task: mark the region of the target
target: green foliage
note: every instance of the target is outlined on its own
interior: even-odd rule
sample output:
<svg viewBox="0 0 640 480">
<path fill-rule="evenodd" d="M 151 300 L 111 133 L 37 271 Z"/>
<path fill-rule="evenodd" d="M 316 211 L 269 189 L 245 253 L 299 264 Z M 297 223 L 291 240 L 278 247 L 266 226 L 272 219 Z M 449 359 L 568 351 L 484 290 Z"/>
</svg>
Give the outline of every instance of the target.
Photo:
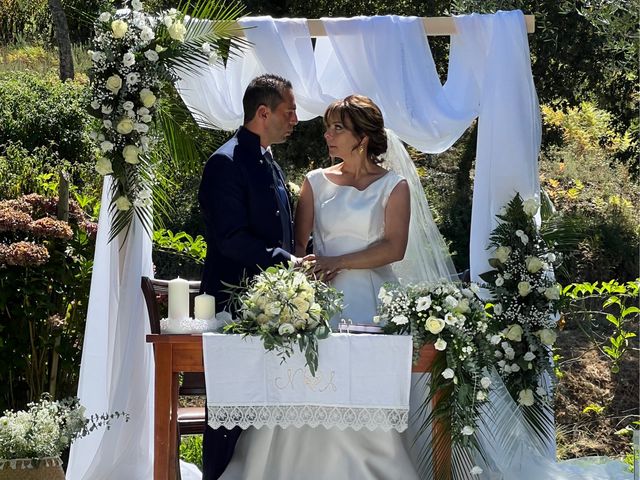
<svg viewBox="0 0 640 480">
<path fill-rule="evenodd" d="M 201 470 L 203 469 L 202 460 L 202 442 L 203 440 L 201 435 L 191 435 L 182 437 L 179 450 L 180 458 L 186 462 L 194 464 Z"/>
<path fill-rule="evenodd" d="M 636 338 L 640 308 L 637 307 L 640 279 L 631 282 L 619 283 L 614 280 L 607 282 L 583 283 L 576 283 L 566 286 L 563 290 L 563 295 L 569 300 L 572 313 L 582 315 L 588 321 L 582 327 L 600 350 L 604 354 L 611 360 L 611 369 L 612 373 L 618 373 L 623 356 L 630 347 L 630 339 Z M 604 338 L 598 333 L 594 327 L 595 322 L 604 320 L 609 324 Z M 600 305 L 599 309 L 593 309 L 598 304 Z M 589 301 L 595 299 L 597 304 Z"/>
<path fill-rule="evenodd" d="M 174 252 L 192 259 L 199 264 L 203 264 L 206 257 L 207 247 L 206 243 L 201 235 L 194 238 L 185 232 L 179 232 L 175 234 L 170 230 L 160 229 L 153 232 L 153 242 L 156 248 L 161 250 Z"/>
<path fill-rule="evenodd" d="M 614 160 L 620 153 L 629 149 L 629 134 L 620 135 L 612 128 L 612 116 L 588 103 L 583 103 L 579 107 L 564 111 L 544 106 L 543 113 L 545 123 L 556 131 L 562 139 L 562 145 L 551 147 L 543 153 L 541 164 L 541 184 L 557 210 L 556 226 L 574 234 L 562 247 L 565 258 L 565 266 L 570 275 L 562 275 L 561 282 L 594 281 L 599 278 L 617 278 L 629 281 L 637 276 L 638 254 L 640 246 L 640 226 L 634 206 L 640 201 L 639 190 L 627 167 Z"/>
<path fill-rule="evenodd" d="M 46 76 L 25 72 L 0 73 L 0 138 L 2 142 L 0 146 L 0 154 L 3 154 L 6 144 L 20 142 L 25 149 L 32 151 L 39 147 L 45 147 L 59 158 L 75 163 L 93 162 L 94 154 L 87 133 L 91 123 L 89 115 L 85 111 L 87 91 L 84 85 L 76 82 L 61 83 L 55 76 Z"/>
</svg>

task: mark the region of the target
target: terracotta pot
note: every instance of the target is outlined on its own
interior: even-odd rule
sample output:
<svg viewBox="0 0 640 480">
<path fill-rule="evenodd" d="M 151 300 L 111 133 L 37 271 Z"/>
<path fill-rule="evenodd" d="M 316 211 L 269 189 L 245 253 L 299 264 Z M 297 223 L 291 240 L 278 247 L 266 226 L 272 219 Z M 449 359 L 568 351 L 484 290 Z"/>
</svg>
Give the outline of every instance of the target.
<svg viewBox="0 0 640 480">
<path fill-rule="evenodd" d="M 65 475 L 62 466 L 62 462 L 59 457 L 48 457 L 39 459 L 0 459 L 0 480 L 65 480 Z"/>
</svg>

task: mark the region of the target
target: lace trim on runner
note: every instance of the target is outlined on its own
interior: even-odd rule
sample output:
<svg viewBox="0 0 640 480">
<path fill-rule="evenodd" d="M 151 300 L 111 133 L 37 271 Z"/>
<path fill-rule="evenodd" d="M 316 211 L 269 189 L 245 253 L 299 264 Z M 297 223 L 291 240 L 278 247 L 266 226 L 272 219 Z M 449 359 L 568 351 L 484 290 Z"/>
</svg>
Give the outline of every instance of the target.
<svg viewBox="0 0 640 480">
<path fill-rule="evenodd" d="M 348 428 L 359 430 L 365 428 L 371 431 L 378 429 L 388 431 L 392 429 L 402 432 L 407 429 L 409 412 L 407 408 L 377 408 L 365 407 L 361 408 L 329 406 L 292 405 L 288 406 L 223 406 L 208 404 L 208 423 L 213 428 L 225 427 L 229 429 L 239 425 L 243 430 L 252 427 L 259 428 L 266 426 L 271 428 L 278 426 L 285 428 L 291 426 L 298 427 L 307 426 L 314 427 L 323 426 L 327 428 L 336 427 L 341 430 Z"/>
</svg>

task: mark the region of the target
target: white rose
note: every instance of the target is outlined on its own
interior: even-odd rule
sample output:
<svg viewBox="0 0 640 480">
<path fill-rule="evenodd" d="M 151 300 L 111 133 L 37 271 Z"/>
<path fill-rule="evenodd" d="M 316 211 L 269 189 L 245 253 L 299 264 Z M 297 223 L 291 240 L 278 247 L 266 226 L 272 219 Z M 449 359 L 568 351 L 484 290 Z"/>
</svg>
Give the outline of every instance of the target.
<svg viewBox="0 0 640 480">
<path fill-rule="evenodd" d="M 476 399 L 479 401 L 485 401 L 487 397 L 486 393 L 483 391 L 481 390 L 477 392 Z"/>
<path fill-rule="evenodd" d="M 480 467 L 476 465 L 470 470 L 470 474 L 473 475 L 478 476 L 482 474 L 483 473 L 483 469 Z"/>
<path fill-rule="evenodd" d="M 495 282 L 496 286 L 500 287 L 504 285 L 504 278 L 500 275 L 499 274 L 496 278 Z"/>
<path fill-rule="evenodd" d="M 309 302 L 308 302 L 302 298 L 298 297 L 297 297 L 292 300 L 293 304 L 300 313 L 302 313 L 307 312 L 310 306 Z"/>
<path fill-rule="evenodd" d="M 452 379 L 454 376 L 454 372 L 451 368 L 447 368 L 442 372 L 442 376 L 446 379 Z"/>
<path fill-rule="evenodd" d="M 493 255 L 493 258 L 497 259 L 499 262 L 504 264 L 507 260 L 509 256 L 511 253 L 511 248 L 507 246 L 499 246 L 495 251 Z"/>
<path fill-rule="evenodd" d="M 483 377 L 480 382 L 482 387 L 485 389 L 487 389 L 490 387 L 491 383 L 491 379 L 488 377 Z"/>
<path fill-rule="evenodd" d="M 135 107 L 134 106 L 133 102 L 129 101 L 125 101 L 123 104 L 124 111 L 125 110 L 131 110 Z"/>
<path fill-rule="evenodd" d="M 507 330 L 504 336 L 511 341 L 520 342 L 522 339 L 523 330 L 521 326 L 517 324 L 512 324 L 507 327 Z"/>
<path fill-rule="evenodd" d="M 131 5 L 134 11 L 138 11 L 142 10 L 143 6 L 142 2 L 139 0 L 132 0 Z"/>
<path fill-rule="evenodd" d="M 148 115 L 150 112 L 147 108 L 143 107 L 141 107 L 137 110 L 137 114 L 141 116 L 146 115 Z"/>
<path fill-rule="evenodd" d="M 509 360 L 513 360 L 515 356 L 515 351 L 513 348 L 509 347 L 504 350 L 504 352 L 505 358 Z"/>
<path fill-rule="evenodd" d="M 490 340 L 491 344 L 496 345 L 500 343 L 502 337 L 499 335 L 493 335 Z"/>
<path fill-rule="evenodd" d="M 99 15 L 98 20 L 102 22 L 106 22 L 110 20 L 111 18 L 111 14 L 108 12 L 103 12 Z"/>
<path fill-rule="evenodd" d="M 131 203 L 126 196 L 120 196 L 115 202 L 116 208 L 121 211 L 126 211 L 130 209 L 132 205 Z"/>
<path fill-rule="evenodd" d="M 128 26 L 126 22 L 122 20 L 118 19 L 119 20 L 114 20 L 111 24 L 111 28 L 113 32 L 113 37 L 117 39 L 120 38 L 124 37 L 128 29 Z"/>
<path fill-rule="evenodd" d="M 523 357 L 525 361 L 529 362 L 535 359 L 536 358 L 535 354 L 531 352 L 527 352 Z"/>
<path fill-rule="evenodd" d="M 433 316 L 431 316 L 425 321 L 425 326 L 429 332 L 433 334 L 437 334 L 441 332 L 444 328 L 445 324 L 444 320 Z"/>
<path fill-rule="evenodd" d="M 530 256 L 525 259 L 525 264 L 528 271 L 532 273 L 536 273 L 542 269 L 544 265 L 544 262 L 537 257 L 531 256 Z"/>
<path fill-rule="evenodd" d="M 512 369 L 511 371 L 511 366 L 509 365 L 505 365 L 503 368 L 503 372 L 509 374 L 507 373 L 511 373 Z"/>
<path fill-rule="evenodd" d="M 552 263 L 556 261 L 556 255 L 553 253 L 548 253 L 547 256 L 547 260 Z"/>
<path fill-rule="evenodd" d="M 103 124 L 106 129 L 110 129 L 112 126 L 112 121 L 108 119 L 104 120 L 103 119 Z"/>
<path fill-rule="evenodd" d="M 469 312 L 470 308 L 469 306 L 469 302 L 467 298 L 462 298 L 458 303 L 456 310 L 461 313 L 465 313 Z"/>
<path fill-rule="evenodd" d="M 434 348 L 439 351 L 443 351 L 446 349 L 447 343 L 446 341 L 441 338 L 439 338 L 435 343 Z"/>
<path fill-rule="evenodd" d="M 503 357 L 503 353 L 501 351 L 497 350 L 494 353 L 494 357 L 497 358 L 501 358 Z"/>
<path fill-rule="evenodd" d="M 97 140 L 101 142 L 105 140 L 105 136 L 102 133 L 98 134 L 97 139 Z"/>
<path fill-rule="evenodd" d="M 519 295 L 523 297 L 527 296 L 530 292 L 531 290 L 531 286 L 528 282 L 524 281 L 518 283 L 518 289 Z"/>
<path fill-rule="evenodd" d="M 430 308 L 432 302 L 430 296 L 422 296 L 424 297 L 419 297 L 416 303 L 416 311 L 422 311 L 426 310 Z"/>
<path fill-rule="evenodd" d="M 133 164 L 138 164 L 139 162 L 138 156 L 139 152 L 138 148 L 133 145 L 128 145 L 124 147 L 122 153 L 126 163 Z"/>
<path fill-rule="evenodd" d="M 464 428 L 463 426 L 462 432 L 461 430 L 462 435 L 468 436 L 473 435 L 474 431 L 474 429 L 470 426 L 465 426 Z"/>
<path fill-rule="evenodd" d="M 504 360 L 499 360 L 497 364 L 500 368 L 504 368 L 506 364 L 506 361 Z"/>
<path fill-rule="evenodd" d="M 168 32 L 171 38 L 180 42 L 184 42 L 185 37 L 186 29 L 184 25 L 181 21 L 175 21 L 172 25 L 168 27 Z"/>
<path fill-rule="evenodd" d="M 546 391 L 543 387 L 539 386 L 536 389 L 536 394 L 541 397 L 542 397 L 546 396 L 547 392 Z"/>
<path fill-rule="evenodd" d="M 552 330 L 548 329 L 543 329 L 537 332 L 540 339 L 543 344 L 551 346 L 552 345 L 556 342 L 557 336 L 556 332 Z"/>
<path fill-rule="evenodd" d="M 104 141 L 100 143 L 100 147 L 103 152 L 107 152 L 113 150 L 114 146 L 115 145 L 111 142 L 107 141 Z"/>
<path fill-rule="evenodd" d="M 514 372 L 514 373 L 519 371 L 520 370 L 520 366 L 519 365 L 514 363 L 514 364 L 511 365 L 511 371 Z"/>
<path fill-rule="evenodd" d="M 159 60 L 159 56 L 158 53 L 153 50 L 148 50 L 144 52 L 144 55 L 149 61 L 154 62 L 158 61 Z"/>
<path fill-rule="evenodd" d="M 553 286 L 545 289 L 544 294 L 547 299 L 552 300 L 558 300 L 560 297 L 560 289 L 558 285 Z"/>
<path fill-rule="evenodd" d="M 132 132 L 134 127 L 134 124 L 132 120 L 128 118 L 122 118 L 118 123 L 116 127 L 116 129 L 119 133 L 124 135 L 128 134 Z"/>
<path fill-rule="evenodd" d="M 129 67 L 135 64 L 135 56 L 132 52 L 128 52 L 123 55 L 122 62 L 125 67 Z"/>
<path fill-rule="evenodd" d="M 523 202 L 523 209 L 525 213 L 526 214 L 531 217 L 532 217 L 537 213 L 539 206 L 538 201 L 534 198 L 529 198 Z"/>
<path fill-rule="evenodd" d="M 172 26 L 174 21 L 174 19 L 170 16 L 168 15 L 164 17 L 163 20 L 164 25 L 168 28 Z"/>
<path fill-rule="evenodd" d="M 147 133 L 149 129 L 149 126 L 143 123 L 135 123 L 134 126 L 135 130 L 140 133 Z"/>
<path fill-rule="evenodd" d="M 210 52 L 211 54 L 211 48 L 210 43 L 206 42 L 202 44 L 202 52 L 208 55 Z"/>
<path fill-rule="evenodd" d="M 121 89 L 122 85 L 122 79 L 120 76 L 116 75 L 112 75 L 106 80 L 106 84 L 105 85 L 108 90 L 115 94 L 117 94 L 120 89 Z"/>
<path fill-rule="evenodd" d="M 98 160 L 95 167 L 95 168 L 98 173 L 103 176 L 113 173 L 111 161 L 108 159 L 103 157 L 99 159 Z"/>
<path fill-rule="evenodd" d="M 372 322 L 375 324 L 379 324 L 381 320 L 381 317 L 379 315 L 375 315 L 374 317 L 373 315 Z"/>
<path fill-rule="evenodd" d="M 304 319 L 300 318 L 297 319 L 293 321 L 295 322 L 293 324 L 295 329 L 298 330 L 304 330 L 307 325 L 306 321 Z"/>
<path fill-rule="evenodd" d="M 263 325 L 269 322 L 269 317 L 263 313 L 261 313 L 257 316 L 256 320 L 258 324 Z"/>
<path fill-rule="evenodd" d="M 152 116 L 148 114 L 146 115 L 142 115 L 141 117 L 141 121 L 147 123 L 151 122 L 152 120 Z"/>
<path fill-rule="evenodd" d="M 450 308 L 452 310 L 457 307 L 458 302 L 456 298 L 450 295 L 447 295 L 444 300 L 444 304 Z"/>
<path fill-rule="evenodd" d="M 534 398 L 533 391 L 530 389 L 524 389 L 519 392 L 518 401 L 519 404 L 525 406 L 532 406 L 535 402 L 534 403 Z"/>
<path fill-rule="evenodd" d="M 503 312 L 503 307 L 501 303 L 498 303 L 493 306 L 493 313 L 498 316 L 502 314 Z"/>
<path fill-rule="evenodd" d="M 408 323 L 409 322 L 408 318 L 404 315 L 396 315 L 390 320 L 397 325 L 404 325 Z"/>
<path fill-rule="evenodd" d="M 141 29 L 140 37 L 142 41 L 146 42 L 150 41 L 155 38 L 155 34 L 153 30 L 146 26 Z"/>
<path fill-rule="evenodd" d="M 278 333 L 281 335 L 294 334 L 295 330 L 294 326 L 288 323 L 283 323 L 278 329 Z"/>
<path fill-rule="evenodd" d="M 145 88 L 141 90 L 139 95 L 144 107 L 150 108 L 154 105 L 156 101 L 156 97 L 151 90 Z"/>
<path fill-rule="evenodd" d="M 105 54 L 101 52 L 92 52 L 91 57 L 93 62 L 95 63 L 99 63 L 105 60 L 106 58 Z"/>
</svg>

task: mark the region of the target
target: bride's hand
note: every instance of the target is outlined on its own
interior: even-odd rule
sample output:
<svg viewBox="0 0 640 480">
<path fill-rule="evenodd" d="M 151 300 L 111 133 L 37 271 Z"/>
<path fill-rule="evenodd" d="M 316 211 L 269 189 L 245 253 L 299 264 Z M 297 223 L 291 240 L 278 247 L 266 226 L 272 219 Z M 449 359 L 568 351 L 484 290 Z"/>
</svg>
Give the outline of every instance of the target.
<svg viewBox="0 0 640 480">
<path fill-rule="evenodd" d="M 317 256 L 315 260 L 315 267 L 314 272 L 321 280 L 326 281 L 331 281 L 341 270 L 340 257 L 323 257 Z"/>
</svg>

